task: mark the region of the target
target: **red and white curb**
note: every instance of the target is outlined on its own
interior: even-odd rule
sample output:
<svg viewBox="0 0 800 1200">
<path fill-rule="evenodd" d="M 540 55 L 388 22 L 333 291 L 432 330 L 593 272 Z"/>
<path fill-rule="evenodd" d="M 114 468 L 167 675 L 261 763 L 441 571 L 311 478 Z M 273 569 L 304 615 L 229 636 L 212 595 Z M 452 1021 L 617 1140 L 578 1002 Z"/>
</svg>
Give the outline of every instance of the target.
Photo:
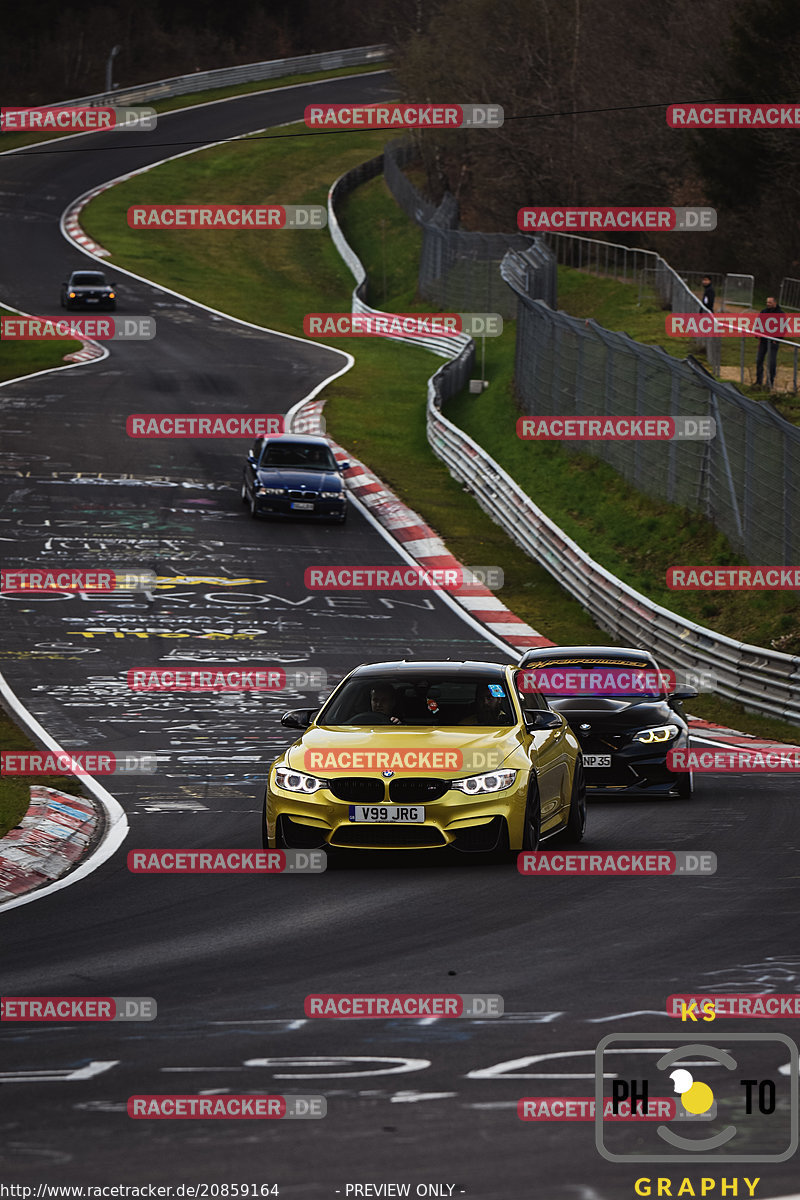
<svg viewBox="0 0 800 1200">
<path fill-rule="evenodd" d="M 349 489 L 402 547 L 404 551 L 422 567 L 428 569 L 466 569 L 450 552 L 442 540 L 416 512 L 402 502 L 366 465 L 355 459 L 342 447 L 328 438 L 337 461 L 349 460 L 352 467 L 345 473 Z M 555 644 L 524 622 L 484 585 L 474 585 L 467 596 L 449 592 L 454 601 L 512 648 L 520 650 Z M 324 425 L 321 416 L 325 401 L 316 399 L 293 409 L 288 423 L 295 432 L 324 433 Z"/>
<path fill-rule="evenodd" d="M 79 217 L 82 210 L 90 201 L 114 184 L 106 183 L 81 197 L 73 203 L 64 215 L 63 226 L 67 236 L 84 250 L 98 257 L 110 257 L 111 253 L 87 235 L 80 224 Z"/>
<path fill-rule="evenodd" d="M 41 786 L 31 786 L 31 804 L 20 824 L 0 840 L 0 903 L 16 898 L 62 877 L 84 856 L 95 837 L 102 822 L 100 809 L 92 800 L 71 795 Z"/>
</svg>

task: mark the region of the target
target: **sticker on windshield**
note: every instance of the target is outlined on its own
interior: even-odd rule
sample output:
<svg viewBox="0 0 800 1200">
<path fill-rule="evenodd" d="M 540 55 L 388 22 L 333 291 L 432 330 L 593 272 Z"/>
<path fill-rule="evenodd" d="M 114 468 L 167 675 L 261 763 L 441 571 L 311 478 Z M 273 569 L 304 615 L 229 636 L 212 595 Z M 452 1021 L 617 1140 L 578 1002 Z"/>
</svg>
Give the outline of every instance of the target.
<svg viewBox="0 0 800 1200">
<path fill-rule="evenodd" d="M 496 684 L 489 684 L 488 686 L 489 694 L 493 697 L 500 698 L 504 698 L 505 696 L 504 688 L 500 685 Z"/>
</svg>

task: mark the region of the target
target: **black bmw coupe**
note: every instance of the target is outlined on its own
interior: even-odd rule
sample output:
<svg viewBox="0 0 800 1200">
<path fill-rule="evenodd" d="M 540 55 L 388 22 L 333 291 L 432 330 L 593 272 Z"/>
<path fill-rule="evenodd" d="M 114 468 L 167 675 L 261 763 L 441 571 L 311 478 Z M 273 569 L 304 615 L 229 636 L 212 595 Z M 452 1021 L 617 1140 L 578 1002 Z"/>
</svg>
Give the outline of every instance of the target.
<svg viewBox="0 0 800 1200">
<path fill-rule="evenodd" d="M 667 766 L 668 751 L 689 747 L 689 730 L 681 702 L 699 694 L 693 687 L 677 687 L 669 672 L 661 671 L 651 653 L 636 649 L 589 646 L 557 646 L 528 650 L 519 663 L 531 673 L 530 686 L 545 695 L 551 707 L 563 715 L 580 741 L 588 794 L 602 795 L 646 795 L 688 798 L 693 790 L 692 772 L 674 773 Z"/>
<path fill-rule="evenodd" d="M 242 502 L 248 505 L 252 517 L 302 517 L 345 523 L 347 516 L 347 498 L 343 473 L 349 466 L 348 462 L 338 463 L 325 437 L 305 435 L 282 435 L 255 439 L 244 466 L 241 493 Z"/>
</svg>

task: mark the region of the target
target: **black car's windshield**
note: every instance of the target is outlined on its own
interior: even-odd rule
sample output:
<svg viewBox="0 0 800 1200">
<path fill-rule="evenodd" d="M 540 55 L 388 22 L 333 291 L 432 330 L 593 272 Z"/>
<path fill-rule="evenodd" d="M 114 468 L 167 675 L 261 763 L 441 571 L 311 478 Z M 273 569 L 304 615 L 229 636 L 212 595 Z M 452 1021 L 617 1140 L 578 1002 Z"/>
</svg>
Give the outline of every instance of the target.
<svg viewBox="0 0 800 1200">
<path fill-rule="evenodd" d="M 513 704 L 509 697 L 504 677 L 498 674 L 496 679 L 461 674 L 433 673 L 429 676 L 402 674 L 381 676 L 357 677 L 349 681 L 324 709 L 317 722 L 324 726 L 347 725 L 371 726 L 384 725 L 421 726 L 425 727 L 482 726 L 509 727 L 517 721 Z"/>
<path fill-rule="evenodd" d="M 98 272 L 80 272 L 72 275 L 71 282 L 73 285 L 82 286 L 88 285 L 105 286 L 105 279 L 103 274 Z"/>
<path fill-rule="evenodd" d="M 297 469 L 314 469 L 337 470 L 336 460 L 327 446 L 300 443 L 282 442 L 269 442 L 264 448 L 259 465 L 263 467 L 271 467 Z"/>
<path fill-rule="evenodd" d="M 605 658 L 593 660 L 563 659 L 547 659 L 530 663 L 518 672 L 518 681 L 521 692 L 535 691 L 542 693 L 549 701 L 567 697 L 587 697 L 604 696 L 617 699 L 661 699 L 672 689 L 669 683 L 669 676 L 654 665 L 637 660 Z"/>
</svg>

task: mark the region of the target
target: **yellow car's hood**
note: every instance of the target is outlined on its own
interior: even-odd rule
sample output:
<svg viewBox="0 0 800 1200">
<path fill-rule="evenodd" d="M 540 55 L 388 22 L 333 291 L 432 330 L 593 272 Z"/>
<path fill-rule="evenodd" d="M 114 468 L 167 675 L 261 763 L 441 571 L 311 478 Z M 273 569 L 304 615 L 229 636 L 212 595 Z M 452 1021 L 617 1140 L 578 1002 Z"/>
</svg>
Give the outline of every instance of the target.
<svg viewBox="0 0 800 1200">
<path fill-rule="evenodd" d="M 312 727 L 287 751 L 287 763 L 292 768 L 321 776 L 351 774 L 380 775 L 383 767 L 394 767 L 397 775 L 437 775 L 441 777 L 459 778 L 496 769 L 515 751 L 524 746 L 524 734 L 519 726 L 503 728 L 468 726 L 442 729 L 384 725 L 375 727 L 347 726 Z M 409 768 L 401 764 L 397 756 L 412 752 L 408 759 L 412 764 Z M 383 751 L 389 754 L 389 760 L 379 760 L 369 753 Z M 346 755 L 360 753 L 359 766 L 353 766 L 354 760 Z M 422 765 L 413 767 L 414 754 L 419 755 Z M 430 751 L 430 759 L 427 765 L 421 756 Z"/>
</svg>

